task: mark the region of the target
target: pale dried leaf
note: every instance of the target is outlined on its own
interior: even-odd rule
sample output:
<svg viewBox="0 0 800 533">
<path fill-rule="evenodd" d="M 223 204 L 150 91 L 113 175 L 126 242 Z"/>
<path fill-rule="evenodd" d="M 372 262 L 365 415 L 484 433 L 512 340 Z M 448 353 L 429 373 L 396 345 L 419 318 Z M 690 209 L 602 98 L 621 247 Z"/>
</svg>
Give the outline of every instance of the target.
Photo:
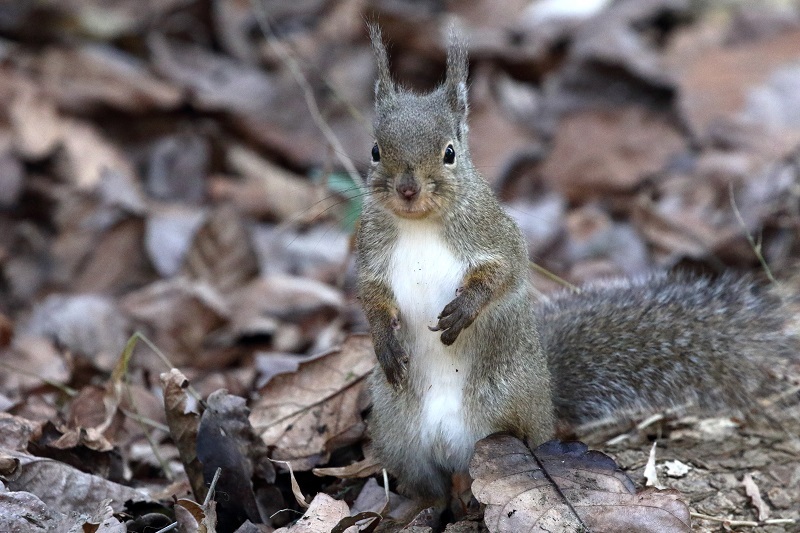
<svg viewBox="0 0 800 533">
<path fill-rule="evenodd" d="M 343 519 L 349 516 L 349 509 L 347 505 L 344 501 L 337 500 L 323 493 L 318 493 L 312 501 L 306 513 L 296 522 L 290 526 L 278 529 L 274 533 L 330 533 L 333 528 Z M 354 527 L 346 529 L 347 533 L 355 533 L 358 529 Z"/>
<path fill-rule="evenodd" d="M 74 119 L 65 119 L 62 123 L 62 142 L 63 150 L 59 152 L 58 169 L 61 176 L 66 180 L 76 185 L 79 189 L 92 190 L 96 188 L 101 179 L 103 173 L 108 171 L 119 172 L 133 179 L 135 173 L 131 163 L 118 147 L 107 140 L 94 125 Z"/>
<path fill-rule="evenodd" d="M 146 220 L 145 233 L 145 247 L 153 265 L 162 277 L 171 277 L 179 272 L 189 249 L 199 228 L 204 224 L 207 214 L 206 210 L 186 206 L 175 205 L 152 210 Z"/>
<path fill-rule="evenodd" d="M 98 294 L 60 295 L 53 294 L 37 304 L 25 329 L 31 334 L 49 338 L 73 353 L 87 357 L 99 368 L 106 371 L 111 370 L 131 333 L 131 326 L 128 320 L 122 313 L 114 299 Z"/>
<path fill-rule="evenodd" d="M 273 80 L 264 70 L 238 62 L 226 56 L 212 53 L 208 50 L 199 46 L 186 44 L 173 40 L 169 40 L 155 32 L 147 39 L 155 69 L 163 76 L 190 92 L 193 103 L 200 109 L 212 111 L 226 111 L 248 115 L 263 109 L 271 104 L 273 91 Z"/>
<path fill-rule="evenodd" d="M 19 80 L 15 97 L 11 102 L 8 112 L 14 135 L 14 144 L 16 149 L 24 158 L 33 159 L 41 159 L 53 153 L 63 136 L 62 121 L 53 102 L 45 97 L 36 87 L 24 80 Z"/>
<path fill-rule="evenodd" d="M 665 472 L 667 476 L 675 478 L 680 478 L 685 476 L 689 471 L 692 468 L 678 460 L 671 461 L 664 461 Z"/>
<path fill-rule="evenodd" d="M 223 293 L 227 293 L 240 287 L 255 277 L 258 272 L 258 265 L 248 232 L 241 217 L 232 206 L 224 205 L 211 212 L 207 219 L 197 232 L 187 253 L 182 271 L 190 278 L 207 282 Z"/>
<path fill-rule="evenodd" d="M 66 464 L 54 460 L 35 457 L 23 453 L 7 451 L 7 454 L 20 460 L 20 466 L 12 477 L 6 479 L 6 486 L 11 490 L 25 490 L 34 494 L 46 504 L 48 508 L 67 514 L 72 512 L 89 513 L 93 512 L 98 504 L 107 499 L 111 500 L 110 506 L 116 511 L 122 510 L 125 501 L 144 502 L 150 501 L 150 497 L 145 493 L 78 470 Z"/>
<path fill-rule="evenodd" d="M 325 460 L 330 451 L 327 447 L 328 442 L 362 423 L 359 408 L 359 393 L 364 384 L 364 379 L 376 364 L 371 339 L 365 335 L 352 335 L 341 347 L 322 354 L 310 361 L 303 363 L 296 373 L 278 375 L 260 390 L 261 399 L 254 404 L 250 418 L 254 428 L 266 444 L 276 447 L 272 458 L 292 461 L 296 469 L 308 470 Z"/>
<path fill-rule="evenodd" d="M 750 473 L 746 473 L 743 478 L 742 483 L 745 489 L 747 495 L 758 512 L 758 518 L 760 522 L 768 519 L 770 515 L 770 508 L 763 500 L 758 486 Z"/>
<path fill-rule="evenodd" d="M 227 151 L 228 164 L 232 169 L 246 178 L 245 184 L 238 187 L 245 187 L 250 198 L 237 194 L 238 189 L 232 184 L 225 182 L 218 182 L 217 199 L 229 197 L 238 203 L 243 203 L 248 212 L 260 216 L 267 216 L 279 221 L 296 220 L 301 216 L 305 219 L 312 220 L 334 205 L 335 201 L 317 203 L 325 193 L 324 189 L 314 185 L 302 177 L 291 173 L 271 163 L 254 152 L 241 146 L 233 146 Z M 258 207 L 253 203 L 258 199 Z"/>
<path fill-rule="evenodd" d="M 563 444 L 557 441 L 551 441 L 538 447 L 533 455 L 523 442 L 508 435 L 498 435 L 478 441 L 469 472 L 474 479 L 473 492 L 478 501 L 486 504 L 485 523 L 492 533 L 525 531 L 537 528 L 556 530 L 586 527 L 593 531 L 691 531 L 689 512 L 676 491 L 660 491 L 650 488 L 637 493 L 634 485 L 609 457 L 595 451 L 588 451 L 585 445 L 578 443 Z"/>
<path fill-rule="evenodd" d="M 656 466 L 656 452 L 657 442 L 654 442 L 649 453 L 649 457 L 644 469 L 644 476 L 646 480 L 645 485 L 663 489 L 664 485 L 659 481 Z"/>
<path fill-rule="evenodd" d="M 0 412 L 0 448 L 21 451 L 25 450 L 31 437 L 41 424 L 27 419 L 9 414 L 10 413 Z"/>
<path fill-rule="evenodd" d="M 552 187 L 566 195 L 569 199 L 582 202 L 602 193 L 630 193 L 650 175 L 664 168 L 670 158 L 685 149 L 685 141 L 678 131 L 666 119 L 639 106 L 628 106 L 620 109 L 582 112 L 569 115 L 559 122 L 554 141 L 553 149 L 542 169 L 543 174 Z"/>
<path fill-rule="evenodd" d="M 99 44 L 85 44 L 76 48 L 49 47 L 39 58 L 39 67 L 43 80 L 43 85 L 51 96 L 57 100 L 61 108 L 81 112 L 91 111 L 104 106 L 131 112 L 141 112 L 153 109 L 170 109 L 180 104 L 184 94 L 176 87 L 153 76 L 145 63 L 119 49 Z"/>
<path fill-rule="evenodd" d="M 160 349 L 169 354 L 173 364 L 180 366 L 189 361 L 197 362 L 199 354 L 210 332 L 217 329 L 227 322 L 230 312 L 228 306 L 217 291 L 206 283 L 193 282 L 184 278 L 174 279 L 156 282 L 141 289 L 127 294 L 122 300 L 121 305 L 131 316 L 153 327 L 157 333 L 150 338 Z"/>
<path fill-rule="evenodd" d="M 64 515 L 53 509 L 33 494 L 29 492 L 3 490 L 0 484 L 0 531 L 34 533 L 49 533 L 60 530 L 60 526 L 66 525 Z"/>
<path fill-rule="evenodd" d="M 8 363 L 0 373 L 0 384 L 4 390 L 26 391 L 47 382 L 66 383 L 70 377 L 70 372 L 62 355 L 55 347 L 51 340 L 43 337 L 25 334 L 17 334 L 8 348 L 0 349 L 0 358 Z"/>
<path fill-rule="evenodd" d="M 338 315 L 344 306 L 344 298 L 342 292 L 328 285 L 311 279 L 293 276 L 279 275 L 272 275 L 254 280 L 229 296 L 228 300 L 233 311 L 231 330 L 238 336 L 272 334 L 280 322 L 289 322 L 290 325 L 301 328 L 299 342 L 308 342 L 314 339 L 331 319 Z M 284 345 L 276 349 L 287 349 Z"/>
<path fill-rule="evenodd" d="M 345 479 L 362 478 L 369 477 L 381 471 L 383 467 L 378 460 L 374 457 L 367 456 L 364 460 L 353 463 L 347 466 L 341 467 L 313 468 L 312 472 L 318 476 L 331 476 Z"/>
<path fill-rule="evenodd" d="M 196 448 L 196 443 L 200 417 L 196 410 L 197 404 L 193 397 L 187 394 L 188 379 L 177 369 L 173 368 L 167 373 L 162 373 L 160 377 L 163 390 L 165 414 L 172 439 L 178 449 L 181 461 L 192 488 L 195 497 L 199 502 L 205 499 L 207 491 L 204 482 L 202 465 L 197 457 Z"/>
<path fill-rule="evenodd" d="M 278 461 L 272 460 L 276 463 L 285 465 L 289 471 L 291 488 L 296 501 L 302 508 L 308 508 L 309 504 L 306 500 L 306 498 L 301 489 L 296 479 L 291 463 L 287 461 Z"/>
</svg>

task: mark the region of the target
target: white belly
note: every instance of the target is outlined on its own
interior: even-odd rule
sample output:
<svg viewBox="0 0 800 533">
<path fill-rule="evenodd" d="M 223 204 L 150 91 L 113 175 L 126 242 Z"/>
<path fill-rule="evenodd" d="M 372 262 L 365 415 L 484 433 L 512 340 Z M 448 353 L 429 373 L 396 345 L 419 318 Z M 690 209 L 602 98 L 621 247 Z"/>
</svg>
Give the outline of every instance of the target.
<svg viewBox="0 0 800 533">
<path fill-rule="evenodd" d="M 402 220 L 400 224 L 398 241 L 394 249 L 390 265 L 389 280 L 400 311 L 400 337 L 405 340 L 405 347 L 410 357 L 409 368 L 410 386 L 421 396 L 420 442 L 437 462 L 448 464 L 458 463 L 464 465 L 468 462 L 475 442 L 480 436 L 475 434 L 467 427 L 463 410 L 463 398 L 464 384 L 469 370 L 464 357 L 459 357 L 459 348 L 469 335 L 466 329 L 452 346 L 445 346 L 440 339 L 440 332 L 431 332 L 427 327 L 437 325 L 437 317 L 447 303 L 454 299 L 468 266 L 447 249 L 435 225 L 426 222 Z"/>
</svg>

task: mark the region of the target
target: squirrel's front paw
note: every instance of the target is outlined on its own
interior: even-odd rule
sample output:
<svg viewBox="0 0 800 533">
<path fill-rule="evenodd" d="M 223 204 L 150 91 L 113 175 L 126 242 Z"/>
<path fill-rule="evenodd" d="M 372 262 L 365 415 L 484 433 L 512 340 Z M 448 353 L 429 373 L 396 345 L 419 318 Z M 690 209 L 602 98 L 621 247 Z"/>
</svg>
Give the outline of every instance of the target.
<svg viewBox="0 0 800 533">
<path fill-rule="evenodd" d="M 398 340 L 394 335 L 390 335 L 388 341 L 381 349 L 376 351 L 377 358 L 386 376 L 387 380 L 394 389 L 402 389 L 406 378 L 409 357 Z"/>
<path fill-rule="evenodd" d="M 442 331 L 441 339 L 444 344 L 449 346 L 453 344 L 461 332 L 461 331 L 470 326 L 477 316 L 478 311 L 468 298 L 466 293 L 460 289 L 456 298 L 446 305 L 438 317 L 438 322 L 436 327 L 428 327 L 432 331 Z"/>
</svg>

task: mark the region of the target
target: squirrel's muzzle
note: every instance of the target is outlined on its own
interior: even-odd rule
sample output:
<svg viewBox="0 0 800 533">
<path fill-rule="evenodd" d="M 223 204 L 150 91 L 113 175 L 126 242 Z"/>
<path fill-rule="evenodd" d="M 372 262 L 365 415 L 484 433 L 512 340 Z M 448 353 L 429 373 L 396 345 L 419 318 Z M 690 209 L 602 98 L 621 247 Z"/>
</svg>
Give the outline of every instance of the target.
<svg viewBox="0 0 800 533">
<path fill-rule="evenodd" d="M 413 175 L 409 174 L 403 174 L 397 182 L 395 187 L 399 196 L 409 202 L 413 201 L 418 195 L 420 191 L 420 185 Z"/>
</svg>

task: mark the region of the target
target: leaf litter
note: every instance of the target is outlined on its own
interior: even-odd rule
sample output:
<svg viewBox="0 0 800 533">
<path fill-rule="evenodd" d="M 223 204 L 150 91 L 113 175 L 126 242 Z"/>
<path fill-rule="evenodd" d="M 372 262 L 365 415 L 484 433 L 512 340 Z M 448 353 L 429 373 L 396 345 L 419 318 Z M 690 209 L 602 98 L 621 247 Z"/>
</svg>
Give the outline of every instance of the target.
<svg viewBox="0 0 800 533">
<path fill-rule="evenodd" d="M 367 377 L 375 364 L 363 314 L 355 297 L 351 235 L 363 192 L 348 171 L 367 171 L 374 71 L 362 19 L 378 18 L 392 44 L 393 67 L 402 82 L 420 91 L 435 86 L 444 70 L 444 30 L 454 22 L 469 40 L 472 63 L 471 140 L 475 162 L 523 227 L 536 263 L 571 283 L 664 267 L 760 273 L 762 257 L 780 283 L 800 283 L 800 121 L 797 114 L 799 6 L 790 2 L 691 2 L 672 0 L 606 2 L 581 14 L 560 12 L 552 1 L 511 2 L 502 10 L 485 0 L 465 4 L 361 0 L 341 2 L 121 2 L 18 3 L 3 16 L 0 49 L 0 378 L 0 530 L 155 531 L 176 522 L 186 531 L 399 531 L 414 517 L 406 531 L 497 531 L 536 519 L 600 530 L 622 530 L 600 520 L 640 520 L 656 531 L 685 530 L 687 504 L 694 530 L 800 531 L 800 459 L 797 392 L 765 405 L 767 416 L 722 414 L 710 420 L 668 411 L 648 425 L 622 420 L 610 427 L 566 428 L 563 436 L 578 436 L 615 461 L 568 443 L 532 451 L 521 443 L 488 438 L 475 456 L 472 492 L 486 507 L 471 508 L 468 490 L 448 520 L 393 493 L 369 449 Z M 791 392 L 800 382 L 800 368 L 775 365 L 775 374 Z M 554 278 L 534 273 L 537 288 L 544 293 L 559 288 Z M 675 510 L 674 523 L 650 518 L 659 505 Z M 640 489 L 654 475 L 674 493 Z M 588 501 L 610 509 L 607 515 L 585 510 Z M 218 465 L 222 470 L 210 500 L 207 492 Z M 293 491 L 311 502 L 306 511 L 294 500 Z M 271 26 L 266 38 L 258 23 L 263 14 Z M 309 94 L 318 107 L 318 117 L 308 111 Z"/>
</svg>

